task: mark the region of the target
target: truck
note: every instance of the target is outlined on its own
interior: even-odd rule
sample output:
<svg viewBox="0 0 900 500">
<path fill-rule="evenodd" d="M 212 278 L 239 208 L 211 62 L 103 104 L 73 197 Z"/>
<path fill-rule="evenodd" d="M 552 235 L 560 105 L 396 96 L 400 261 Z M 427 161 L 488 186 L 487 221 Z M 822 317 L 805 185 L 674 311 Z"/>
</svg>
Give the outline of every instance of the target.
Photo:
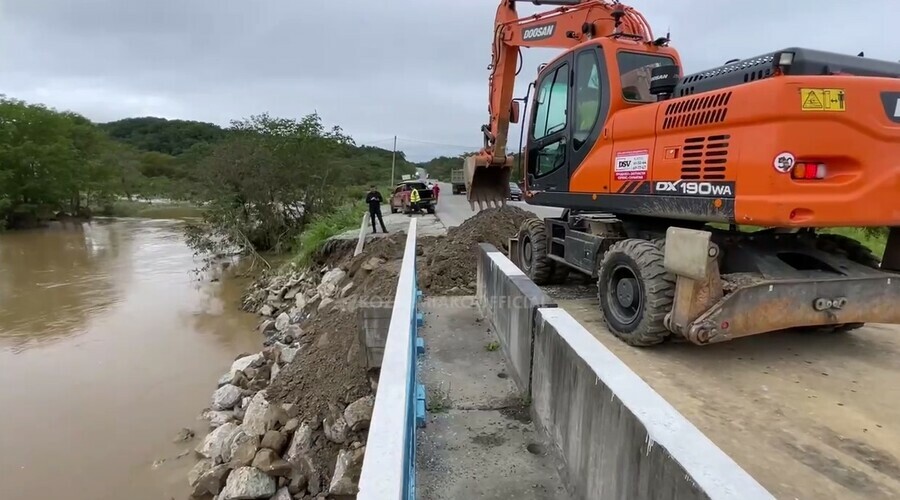
<svg viewBox="0 0 900 500">
<path fill-rule="evenodd" d="M 464 159 L 467 197 L 472 209 L 506 205 L 513 157 L 505 152 L 510 124 L 519 122 L 521 102 L 530 103 L 524 150 L 524 198 L 529 205 L 563 208 L 561 217 L 527 219 L 509 245 L 510 256 L 537 285 L 557 283 L 573 272 L 596 281 L 598 310 L 608 331 L 631 346 L 652 346 L 674 339 L 705 345 L 768 332 L 797 328 L 820 332 L 850 332 L 868 323 L 900 324 L 900 195 L 900 63 L 799 47 L 779 49 L 689 75 L 682 74 L 680 57 L 667 36 L 655 37 L 645 17 L 631 6 L 602 0 L 541 0 L 557 8 L 518 18 L 515 0 L 500 0 L 493 29 L 493 55 L 489 78 L 489 122 L 481 127 L 484 149 Z M 512 98 L 521 52 L 524 47 L 561 48 L 564 52 L 539 67 L 529 100 Z M 885 250 L 879 257 L 857 240 L 828 231 L 834 228 L 889 228 Z"/>
<path fill-rule="evenodd" d="M 451 170 L 451 176 L 452 192 L 454 195 L 461 194 L 466 192 L 465 173 L 463 168 Z"/>
<path fill-rule="evenodd" d="M 430 214 L 434 214 L 436 209 L 436 201 L 434 198 L 432 189 L 428 188 L 427 184 L 418 180 L 405 180 L 395 186 L 391 196 L 390 203 L 391 214 L 400 212 L 407 214 L 424 210 Z M 411 203 L 410 198 L 413 189 L 417 190 L 419 195 L 420 201 L 415 205 Z"/>
</svg>

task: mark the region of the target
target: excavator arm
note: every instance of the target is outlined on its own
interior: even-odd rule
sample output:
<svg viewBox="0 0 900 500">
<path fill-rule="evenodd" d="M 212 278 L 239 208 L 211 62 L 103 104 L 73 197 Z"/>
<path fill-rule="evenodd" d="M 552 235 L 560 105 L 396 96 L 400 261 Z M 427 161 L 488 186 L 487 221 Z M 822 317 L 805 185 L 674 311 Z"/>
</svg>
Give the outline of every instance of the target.
<svg viewBox="0 0 900 500">
<path fill-rule="evenodd" d="M 513 100 L 515 78 L 517 74 L 521 48 L 532 47 L 570 49 L 592 38 L 610 36 L 627 37 L 646 42 L 652 41 L 652 32 L 645 18 L 637 10 L 619 3 L 602 0 L 543 0 L 531 2 L 537 5 L 554 5 L 555 9 L 520 18 L 515 5 L 522 0 L 501 0 L 496 14 L 489 82 L 489 123 L 483 126 L 484 146 L 478 154 L 468 157 L 465 162 L 467 197 L 473 210 L 477 202 L 479 207 L 504 205 L 509 191 L 509 181 L 512 159 L 506 152 L 509 124 L 519 120 L 518 103 Z"/>
</svg>

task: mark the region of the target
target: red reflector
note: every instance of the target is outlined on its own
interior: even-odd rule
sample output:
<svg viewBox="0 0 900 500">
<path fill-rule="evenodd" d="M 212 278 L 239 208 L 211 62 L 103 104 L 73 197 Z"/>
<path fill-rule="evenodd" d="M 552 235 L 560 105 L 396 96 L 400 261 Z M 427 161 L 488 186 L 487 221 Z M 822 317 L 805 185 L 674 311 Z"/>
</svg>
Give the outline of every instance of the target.
<svg viewBox="0 0 900 500">
<path fill-rule="evenodd" d="M 816 177 L 816 173 L 817 169 L 815 164 L 806 164 L 805 173 L 804 179 L 815 179 Z"/>
</svg>

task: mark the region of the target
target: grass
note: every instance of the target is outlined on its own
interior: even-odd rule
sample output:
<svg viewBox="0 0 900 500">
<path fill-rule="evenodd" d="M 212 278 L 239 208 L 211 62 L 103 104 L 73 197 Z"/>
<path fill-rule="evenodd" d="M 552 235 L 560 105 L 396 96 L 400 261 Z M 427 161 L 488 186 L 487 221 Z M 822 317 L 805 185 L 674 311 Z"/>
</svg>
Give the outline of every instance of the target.
<svg viewBox="0 0 900 500">
<path fill-rule="evenodd" d="M 359 228 L 362 216 L 367 210 L 364 198 L 369 189 L 369 186 L 349 186 L 344 194 L 345 202 L 340 204 L 333 212 L 316 217 L 304 230 L 298 238 L 297 250 L 291 260 L 294 265 L 305 267 L 310 263 L 313 255 L 332 237 L 352 229 Z M 386 184 L 376 186 L 384 198 L 382 210 L 389 213 L 390 196 L 393 189 Z"/>
<path fill-rule="evenodd" d="M 329 238 L 360 226 L 362 216 L 366 210 L 365 202 L 360 201 L 349 201 L 339 206 L 333 212 L 316 217 L 304 230 L 298 237 L 298 248 L 292 260 L 294 264 L 304 267 L 310 263 L 313 255 L 322 247 Z"/>
<path fill-rule="evenodd" d="M 825 233 L 837 234 L 852 238 L 860 242 L 868 248 L 880 259 L 884 253 L 887 241 L 887 237 L 886 233 L 875 233 L 862 228 L 830 228 L 819 231 Z"/>
<path fill-rule="evenodd" d="M 494 341 L 488 343 L 485 347 L 486 351 L 492 352 L 496 351 L 499 349 L 500 345 L 498 342 Z"/>
</svg>

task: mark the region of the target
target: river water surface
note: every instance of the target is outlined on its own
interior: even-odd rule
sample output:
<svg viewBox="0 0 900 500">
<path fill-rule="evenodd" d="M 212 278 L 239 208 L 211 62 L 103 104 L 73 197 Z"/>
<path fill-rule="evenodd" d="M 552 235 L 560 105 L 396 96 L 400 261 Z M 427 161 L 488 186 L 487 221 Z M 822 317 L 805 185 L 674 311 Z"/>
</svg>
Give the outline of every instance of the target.
<svg viewBox="0 0 900 500">
<path fill-rule="evenodd" d="M 187 499 L 186 471 L 195 463 L 192 452 L 178 459 L 187 450 L 192 450 L 207 430 L 197 416 L 208 403 L 217 380 L 239 353 L 258 351 L 261 339 L 253 332 L 255 317 L 237 310 L 242 283 L 228 277 L 216 282 L 191 273 L 199 264 L 185 244 L 177 221 L 124 219 L 52 226 L 42 230 L 0 233 L 0 500 L 65 498 L 70 500 Z M 171 442 L 181 427 L 194 427 L 199 437 L 188 443 Z"/>
</svg>

